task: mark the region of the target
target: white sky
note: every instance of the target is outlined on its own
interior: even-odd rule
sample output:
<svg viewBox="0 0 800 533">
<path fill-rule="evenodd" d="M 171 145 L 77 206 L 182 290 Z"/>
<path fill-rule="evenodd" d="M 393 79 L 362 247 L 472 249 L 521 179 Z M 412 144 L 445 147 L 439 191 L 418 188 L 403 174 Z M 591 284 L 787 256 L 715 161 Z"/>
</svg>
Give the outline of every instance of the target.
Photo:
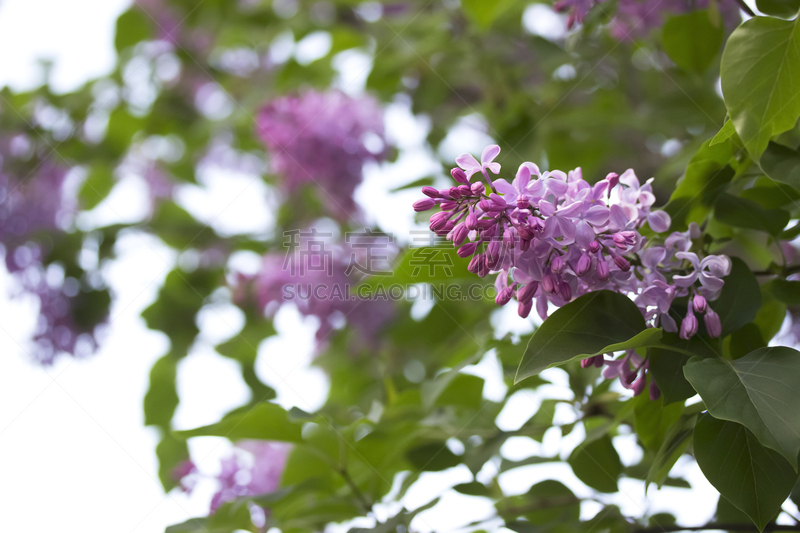
<svg viewBox="0 0 800 533">
<path fill-rule="evenodd" d="M 43 369 L 29 360 L 23 349 L 35 322 L 35 304 L 30 300 L 4 297 L 12 285 L 7 273 L 0 269 L 0 336 L 0 500 L 5 504 L 0 515 L 0 531 L 117 532 L 160 533 L 167 525 L 205 514 L 214 486 L 203 482 L 191 499 L 182 494 L 164 495 L 156 478 L 155 431 L 143 426 L 141 406 L 151 365 L 168 348 L 164 335 L 146 329 L 138 314 L 153 301 L 166 272 L 173 267 L 174 253 L 155 239 L 132 233 L 120 239 L 121 258 L 106 273 L 115 292 L 111 324 L 101 350 L 86 360 L 61 359 L 54 367 Z M 28 90 L 42 82 L 37 59 L 53 59 L 52 84 L 57 91 L 68 91 L 114 68 L 113 35 L 115 18 L 131 3 L 125 0 L 0 0 L 0 84 Z M 227 304 L 205 310 L 199 320 L 203 331 L 198 347 L 179 368 L 180 405 L 176 417 L 177 428 L 188 428 L 216 421 L 224 412 L 248 399 L 235 364 L 218 356 L 209 347 L 232 335 L 241 324 L 240 312 Z M 406 235 L 412 219 L 409 207 L 417 192 L 388 195 L 388 190 L 439 169 L 422 146 L 427 122 L 412 117 L 400 102 L 386 112 L 391 133 L 402 150 L 398 164 L 371 167 L 357 197 L 373 207 L 368 215 L 386 230 Z M 322 372 L 294 365 L 312 352 L 313 320 L 303 320 L 289 307 L 280 312 L 275 322 L 281 334 L 260 346 L 259 374 L 278 389 L 280 403 L 312 409 L 322 404 L 327 386 Z M 216 219 L 215 228 L 230 232 L 268 223 L 265 186 L 256 179 L 211 172 L 202 185 L 181 191 L 181 202 L 201 220 Z M 622 482 L 623 493 L 613 499 L 631 516 L 672 508 L 687 525 L 702 524 L 713 512 L 717 495 L 692 464 L 680 466 L 698 489 L 651 491 L 645 499 L 641 482 Z M 454 516 L 464 523 L 491 515 L 491 505 L 483 500 L 450 493 L 437 507 L 420 515 L 414 524 L 421 530 L 452 530 Z M 589 493 L 566 466 L 524 468 L 500 476 L 504 490 L 523 493 L 532 483 L 555 476 L 583 495 Z M 121 183 L 107 200 L 90 215 L 89 222 L 120 218 L 142 200 L 143 190 L 134 180 Z M 470 480 L 465 468 L 424 476 L 403 503 L 412 508 L 423 504 L 443 488 Z M 563 390 L 552 390 L 515 396 L 497 420 L 501 427 L 516 427 L 534 411 L 543 394 L 563 395 Z M 565 453 L 575 445 L 551 433 L 541 447 L 526 439 L 510 439 L 502 454 L 517 460 L 533 453 Z M 224 439 L 204 438 L 191 441 L 192 456 L 211 474 L 231 447 Z M 448 159 L 466 150 L 479 153 L 488 139 L 467 123 L 442 146 Z M 487 395 L 503 394 L 503 385 L 490 357 L 469 371 L 487 378 Z M 363 57 L 344 57 L 352 83 L 344 75 L 339 85 L 354 91 L 363 80 Z M 626 464 L 638 458 L 631 437 L 616 438 Z M 496 317 L 506 330 L 520 327 L 523 323 L 509 308 Z M 597 509 L 590 505 L 584 511 L 590 517 Z M 563 381 L 560 371 L 552 371 L 557 382 Z M 382 517 L 394 507 L 378 509 Z M 547 28 L 533 28 L 537 33 L 547 34 Z"/>
</svg>

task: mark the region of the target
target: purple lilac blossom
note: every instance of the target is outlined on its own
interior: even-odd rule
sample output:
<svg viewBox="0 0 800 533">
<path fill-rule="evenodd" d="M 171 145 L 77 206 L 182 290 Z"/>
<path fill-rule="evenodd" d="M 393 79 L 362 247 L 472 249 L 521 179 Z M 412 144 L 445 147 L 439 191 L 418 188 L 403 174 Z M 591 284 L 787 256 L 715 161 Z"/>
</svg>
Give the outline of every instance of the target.
<svg viewBox="0 0 800 533">
<path fill-rule="evenodd" d="M 609 31 L 614 38 L 620 41 L 627 41 L 645 37 L 651 30 L 662 27 L 669 17 L 707 8 L 709 4 L 708 0 L 619 0 L 616 13 L 609 24 Z M 571 29 L 576 23 L 580 25 L 592 7 L 599 4 L 603 4 L 605 0 L 558 0 L 554 5 L 555 11 L 568 13 L 567 28 Z M 723 22 L 729 30 L 734 28 L 741 22 L 740 8 L 734 0 L 721 0 L 715 3 Z"/>
<path fill-rule="evenodd" d="M 541 318 L 546 320 L 549 304 L 559 307 L 590 291 L 613 290 L 629 296 L 638 306 L 649 326 L 680 333 L 681 338 L 689 338 L 698 332 L 699 319 L 694 313 L 703 314 L 707 332 L 713 336 L 720 336 L 719 318 L 707 303 L 718 298 L 732 264 L 726 256 L 706 255 L 702 257 L 691 251 L 692 241 L 702 234 L 695 223 L 685 232 L 677 232 L 648 241 L 639 231 L 646 224 L 657 234 L 667 233 L 671 222 L 668 213 L 651 209 L 655 201 L 650 180 L 642 184 L 631 168 L 621 175 L 611 173 L 595 184 L 584 181 L 580 167 L 568 173 L 556 170 L 542 173 L 534 163 L 522 163 L 511 183 L 502 178 L 492 180 L 487 170 L 499 175 L 500 165 L 493 161 L 500 147 L 490 145 L 479 162 L 467 154 L 457 157 L 458 166 L 451 173 L 459 185 L 437 191 L 431 188 L 424 189 L 425 199 L 415 202 L 415 210 L 425 210 L 436 205 L 441 209 L 430 217 L 430 229 L 454 243 L 460 257 L 471 258 L 468 269 L 481 277 L 496 273 L 497 304 L 504 305 L 516 296 L 520 316 L 527 317 L 534 307 Z M 583 366 L 607 364 L 604 376 L 622 377 L 621 382 L 637 394 L 644 390 L 647 363 L 630 351 L 622 360 L 605 360 L 603 355 L 585 361 Z M 679 328 L 669 312 L 676 297 L 688 297 L 688 314 Z M 473 174 L 484 180 L 467 185 Z M 657 387 L 651 385 L 650 397 L 658 397 Z"/>
<path fill-rule="evenodd" d="M 282 474 L 291 448 L 287 444 L 272 442 L 252 440 L 244 440 L 237 443 L 234 453 L 229 457 L 221 461 L 221 471 L 216 478 L 219 488 L 212 498 L 210 505 L 210 512 L 215 512 L 223 503 L 232 501 L 241 497 L 262 495 L 274 492 L 279 487 Z"/>
<path fill-rule="evenodd" d="M 304 184 L 313 183 L 321 190 L 321 199 L 331 213 L 339 219 L 346 219 L 357 210 L 353 195 L 356 188 L 362 181 L 362 167 L 366 161 L 383 159 L 386 153 L 382 110 L 376 101 L 369 97 L 353 98 L 342 93 L 333 91 L 324 93 L 309 91 L 297 96 L 286 96 L 271 101 L 260 110 L 257 121 L 257 132 L 266 145 L 271 156 L 272 170 L 283 177 L 282 185 L 289 193 Z"/>
<path fill-rule="evenodd" d="M 300 237 L 286 253 L 269 253 L 264 257 L 261 272 L 252 280 L 259 306 L 268 314 L 274 313 L 283 303 L 292 302 L 303 316 L 314 316 L 321 322 L 315 337 L 321 343 L 343 319 L 358 333 L 359 347 L 373 347 L 378 340 L 380 332 L 395 316 L 395 306 L 388 298 L 361 299 L 355 295 L 354 290 L 363 275 L 390 270 L 389 261 L 397 251 L 388 237 L 361 237 L 349 243 L 340 242 L 327 233 L 299 232 Z M 242 278 L 236 285 L 246 285 L 249 280 Z"/>
</svg>

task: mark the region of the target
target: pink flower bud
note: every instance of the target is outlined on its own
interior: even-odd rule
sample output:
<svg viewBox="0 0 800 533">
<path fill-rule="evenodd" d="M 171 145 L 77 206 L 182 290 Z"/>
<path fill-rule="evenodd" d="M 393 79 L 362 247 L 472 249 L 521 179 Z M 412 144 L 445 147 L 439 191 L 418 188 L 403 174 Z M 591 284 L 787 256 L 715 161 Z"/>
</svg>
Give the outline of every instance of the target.
<svg viewBox="0 0 800 533">
<path fill-rule="evenodd" d="M 556 256 L 552 258 L 550 264 L 552 272 L 556 274 L 561 274 L 564 269 L 564 262 L 561 256 L 556 255 Z"/>
<path fill-rule="evenodd" d="M 507 304 L 511 299 L 513 295 L 514 289 L 514 285 L 507 287 L 500 291 L 497 295 L 495 299 L 496 304 L 502 306 Z"/>
<path fill-rule="evenodd" d="M 534 280 L 530 282 L 520 289 L 517 293 L 517 298 L 519 302 L 524 303 L 528 302 L 532 300 L 539 286 L 539 282 Z"/>
<path fill-rule="evenodd" d="M 457 188 L 463 197 L 467 197 L 472 195 L 471 187 L 468 185 L 462 185 Z"/>
<path fill-rule="evenodd" d="M 687 340 L 696 334 L 698 330 L 699 324 L 697 319 L 693 313 L 691 309 L 687 313 L 686 317 L 683 320 L 680 329 L 679 335 L 681 339 Z"/>
<path fill-rule="evenodd" d="M 586 359 L 581 360 L 581 367 L 585 369 L 586 368 L 593 366 L 593 361 L 594 357 Z"/>
<path fill-rule="evenodd" d="M 523 196 L 521 196 L 517 198 L 517 202 L 516 203 L 518 208 L 521 209 L 525 209 L 529 207 L 530 203 L 529 199 Z"/>
<path fill-rule="evenodd" d="M 423 212 L 429 210 L 435 206 L 436 204 L 435 200 L 431 198 L 424 198 L 414 202 L 413 207 L 416 212 Z"/>
<path fill-rule="evenodd" d="M 619 176 L 617 173 L 611 172 L 606 176 L 605 180 L 609 183 L 608 189 L 609 193 L 619 182 Z"/>
<path fill-rule="evenodd" d="M 488 275 L 490 270 L 489 268 L 487 259 L 485 255 L 481 255 L 482 260 L 480 263 L 478 273 L 477 271 L 478 276 L 482 278 L 487 276 Z"/>
<path fill-rule="evenodd" d="M 618 256 L 614 258 L 615 265 L 621 270 L 625 272 L 629 271 L 631 267 L 630 262 L 622 256 Z"/>
<path fill-rule="evenodd" d="M 450 198 L 455 199 L 460 199 L 463 195 L 459 187 L 454 186 L 449 189 L 449 194 Z"/>
<path fill-rule="evenodd" d="M 590 256 L 584 253 L 579 259 L 577 265 L 575 272 L 579 276 L 584 276 L 591 268 L 592 261 Z"/>
<path fill-rule="evenodd" d="M 477 242 L 470 242 L 461 246 L 457 251 L 457 256 L 464 258 L 468 257 L 474 254 L 477 248 L 478 244 Z"/>
<path fill-rule="evenodd" d="M 604 356 L 601 354 L 592 358 L 594 366 L 598 368 L 602 368 L 604 364 Z"/>
<path fill-rule="evenodd" d="M 454 229 L 453 234 L 453 245 L 461 245 L 465 241 L 469 234 L 469 230 L 464 222 L 457 225 Z"/>
<path fill-rule="evenodd" d="M 504 230 L 503 235 L 503 242 L 505 246 L 509 249 L 515 248 L 516 244 L 516 235 L 512 227 L 509 227 Z"/>
<path fill-rule="evenodd" d="M 553 294 L 557 293 L 558 289 L 558 281 L 556 277 L 551 274 L 546 274 L 542 280 L 542 287 L 545 292 Z"/>
<path fill-rule="evenodd" d="M 451 211 L 457 208 L 458 207 L 458 203 L 456 201 L 448 200 L 446 201 L 441 202 L 440 207 L 443 211 Z"/>
<path fill-rule="evenodd" d="M 562 280 L 558 288 L 559 295 L 566 301 L 569 302 L 572 298 L 572 290 L 570 286 L 567 282 Z"/>
<path fill-rule="evenodd" d="M 472 212 L 467 215 L 465 223 L 466 223 L 466 227 L 470 230 L 474 230 L 477 229 L 478 221 L 478 215 L 474 212 Z"/>
<path fill-rule="evenodd" d="M 471 185 L 471 190 L 472 194 L 476 195 L 480 195 L 485 191 L 485 187 L 482 182 L 476 182 Z"/>
<path fill-rule="evenodd" d="M 422 186 L 422 193 L 431 198 L 440 198 L 441 196 L 439 192 L 436 188 L 428 186 L 424 186 L 423 188 Z"/>
<path fill-rule="evenodd" d="M 589 249 L 591 253 L 597 253 L 599 252 L 601 248 L 601 244 L 597 241 L 592 241 L 589 246 Z"/>
<path fill-rule="evenodd" d="M 652 401 L 655 401 L 659 399 L 661 395 L 661 392 L 655 381 L 651 377 L 651 381 L 649 387 L 649 396 Z"/>
<path fill-rule="evenodd" d="M 693 307 L 695 312 L 701 314 L 706 312 L 707 307 L 707 303 L 706 299 L 702 296 L 698 294 L 696 294 L 693 299 Z"/>
<path fill-rule="evenodd" d="M 635 397 L 640 394 L 644 391 L 646 384 L 646 375 L 643 371 L 640 376 L 633 384 L 632 389 Z"/>
<path fill-rule="evenodd" d="M 473 256 L 470 261 L 467 267 L 469 271 L 473 273 L 478 274 L 480 270 L 482 264 L 485 264 L 485 260 L 483 254 L 478 254 Z"/>
<path fill-rule="evenodd" d="M 465 184 L 470 184 L 465 172 L 459 168 L 453 168 L 451 171 L 451 175 L 457 182 Z"/>
<path fill-rule="evenodd" d="M 598 261 L 597 268 L 597 274 L 598 278 L 602 281 L 607 281 L 610 276 L 610 269 L 606 261 L 602 259 Z"/>
<path fill-rule="evenodd" d="M 533 305 L 533 301 L 532 300 L 525 303 L 521 302 L 518 305 L 518 312 L 519 316 L 526 319 L 529 315 Z"/>
<path fill-rule="evenodd" d="M 719 337 L 721 334 L 721 322 L 718 314 L 712 309 L 708 307 L 705 314 L 704 320 L 707 332 L 712 337 Z"/>
</svg>

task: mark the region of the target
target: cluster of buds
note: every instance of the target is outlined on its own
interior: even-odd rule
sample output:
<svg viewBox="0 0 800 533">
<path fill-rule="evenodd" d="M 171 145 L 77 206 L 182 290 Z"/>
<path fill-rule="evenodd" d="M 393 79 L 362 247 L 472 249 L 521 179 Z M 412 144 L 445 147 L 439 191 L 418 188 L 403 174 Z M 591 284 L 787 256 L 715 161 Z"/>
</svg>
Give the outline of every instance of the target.
<svg viewBox="0 0 800 533">
<path fill-rule="evenodd" d="M 692 241 L 700 236 L 700 229 L 694 224 L 685 232 L 675 232 L 658 243 L 649 241 L 639 231 L 647 224 L 654 233 L 666 233 L 672 221 L 666 212 L 652 209 L 655 199 L 650 180 L 641 185 L 632 169 L 621 174 L 611 173 L 595 184 L 584 181 L 580 168 L 567 173 L 560 171 L 541 172 L 535 164 L 527 162 L 520 165 L 512 184 L 501 178 L 492 180 L 489 173 L 500 174 L 500 165 L 494 161 L 501 148 L 492 144 L 484 150 L 480 163 L 470 154 L 460 155 L 451 174 L 458 184 L 447 189 L 423 188 L 424 198 L 414 203 L 415 211 L 426 211 L 438 206 L 439 210 L 430 217 L 430 229 L 453 243 L 460 257 L 470 258 L 469 270 L 481 277 L 496 273 L 496 302 L 503 306 L 516 297 L 519 315 L 526 318 L 534 307 L 543 320 L 547 318 L 549 306 L 561 307 L 577 297 L 595 290 L 612 290 L 628 295 L 637 304 L 649 325 L 673 332 L 679 331 L 682 338 L 690 338 L 699 330 L 696 313 L 705 315 L 706 329 L 711 336 L 719 336 L 721 329 L 719 317 L 706 303 L 718 297 L 724 283 L 722 278 L 730 272 L 731 262 L 726 256 L 707 255 L 701 259 L 690 251 Z M 629 354 L 616 375 L 624 375 L 623 384 L 640 392 L 643 388 L 635 376 L 646 371 L 646 362 L 630 365 L 633 356 Z M 670 311 L 675 298 L 689 296 L 690 308 L 679 329 Z M 477 173 L 484 181 L 470 182 Z M 590 364 L 604 363 L 604 356 Z"/>
</svg>

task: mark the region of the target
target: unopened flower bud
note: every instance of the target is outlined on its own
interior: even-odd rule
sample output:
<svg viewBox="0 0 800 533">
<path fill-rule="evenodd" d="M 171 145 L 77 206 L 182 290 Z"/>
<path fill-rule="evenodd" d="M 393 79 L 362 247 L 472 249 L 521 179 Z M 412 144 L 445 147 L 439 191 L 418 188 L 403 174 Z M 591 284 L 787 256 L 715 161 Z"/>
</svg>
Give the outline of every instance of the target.
<svg viewBox="0 0 800 533">
<path fill-rule="evenodd" d="M 454 186 L 449 189 L 449 194 L 450 198 L 454 199 L 458 199 L 462 198 L 463 195 L 459 187 Z"/>
<path fill-rule="evenodd" d="M 470 186 L 465 184 L 458 187 L 459 192 L 460 192 L 463 197 L 467 197 L 472 195 L 471 187 Z"/>
<path fill-rule="evenodd" d="M 485 263 L 484 257 L 482 254 L 478 254 L 473 256 L 470 261 L 467 267 L 469 271 L 473 273 L 478 274 L 480 269 L 480 265 Z"/>
<path fill-rule="evenodd" d="M 485 187 L 482 182 L 476 182 L 471 185 L 471 190 L 472 194 L 476 195 L 480 195 L 485 191 Z"/>
<path fill-rule="evenodd" d="M 592 261 L 590 256 L 584 253 L 579 259 L 576 268 L 575 273 L 579 276 L 584 276 L 591 268 Z"/>
<path fill-rule="evenodd" d="M 467 177 L 465 172 L 460 168 L 455 167 L 451 171 L 451 175 L 457 182 L 465 184 L 469 184 L 469 181 Z"/>
<path fill-rule="evenodd" d="M 508 287 L 507 287 L 500 291 L 497 295 L 495 299 L 496 304 L 502 306 L 507 304 L 511 299 L 513 295 L 514 289 L 513 285 Z"/>
<path fill-rule="evenodd" d="M 528 302 L 532 300 L 539 286 L 539 282 L 534 280 L 528 283 L 517 292 L 517 298 L 521 303 Z"/>
<path fill-rule="evenodd" d="M 562 280 L 559 285 L 558 290 L 559 294 L 565 301 L 569 302 L 572 298 L 572 290 L 570 286 L 567 282 Z"/>
<path fill-rule="evenodd" d="M 451 200 L 447 200 L 440 203 L 440 209 L 444 211 L 451 211 L 457 208 L 459 204 L 455 201 Z"/>
<path fill-rule="evenodd" d="M 548 293 L 555 294 L 558 292 L 558 279 L 554 275 L 550 274 L 546 274 L 542 280 L 542 287 L 544 291 Z"/>
<path fill-rule="evenodd" d="M 719 337 L 722 331 L 721 326 L 721 322 L 718 314 L 712 309 L 708 307 L 705 313 L 704 321 L 708 334 L 712 337 Z"/>
<path fill-rule="evenodd" d="M 685 317 L 682 322 L 680 329 L 679 335 L 681 339 L 688 340 L 697 333 L 699 325 L 698 321 L 691 309 L 690 309 Z"/>
<path fill-rule="evenodd" d="M 693 299 L 693 308 L 695 312 L 701 314 L 706 312 L 707 307 L 707 303 L 706 299 L 702 296 L 698 294 L 696 294 Z"/>
<path fill-rule="evenodd" d="M 643 371 L 640 376 L 633 384 L 632 389 L 635 397 L 643 392 L 645 388 L 646 384 L 646 375 Z"/>
<path fill-rule="evenodd" d="M 556 256 L 552 258 L 550 264 L 552 272 L 556 274 L 561 274 L 564 269 L 564 262 L 561 256 L 556 255 Z"/>
<path fill-rule="evenodd" d="M 416 212 L 423 212 L 429 210 L 435 206 L 436 204 L 435 200 L 431 198 L 424 198 L 414 202 L 413 207 Z"/>
<path fill-rule="evenodd" d="M 526 319 L 529 315 L 533 305 L 533 301 L 532 300 L 525 303 L 521 302 L 518 305 L 518 312 L 519 316 Z"/>
<path fill-rule="evenodd" d="M 525 209 L 529 207 L 530 203 L 529 199 L 523 196 L 519 196 L 516 203 L 518 208 L 521 209 Z"/>
<path fill-rule="evenodd" d="M 609 193 L 619 182 L 619 176 L 617 173 L 611 172 L 606 176 L 605 180 L 609 183 L 608 189 Z"/>
<path fill-rule="evenodd" d="M 649 396 L 652 401 L 656 401 L 661 397 L 661 392 L 655 381 L 652 378 L 649 387 Z"/>
<path fill-rule="evenodd" d="M 423 188 L 422 186 L 422 193 L 431 198 L 440 198 L 441 196 L 439 192 L 436 188 L 428 186 L 424 186 Z"/>
<path fill-rule="evenodd" d="M 610 269 L 606 261 L 602 259 L 598 261 L 597 268 L 597 274 L 598 278 L 602 281 L 607 281 L 610 276 Z"/>
<path fill-rule="evenodd" d="M 591 253 L 597 253 L 599 252 L 601 248 L 601 244 L 597 241 L 592 241 L 589 246 L 589 249 Z"/>
<path fill-rule="evenodd" d="M 464 222 L 460 223 L 454 228 L 452 236 L 453 236 L 452 240 L 454 245 L 461 245 L 465 241 L 469 234 L 469 230 Z"/>
<path fill-rule="evenodd" d="M 475 230 L 478 226 L 478 215 L 474 212 L 472 212 L 467 215 L 465 223 L 466 223 L 466 227 L 470 230 Z"/>
<path fill-rule="evenodd" d="M 474 254 L 477 248 L 478 244 L 477 242 L 468 242 L 460 247 L 457 251 L 457 256 L 464 258 L 468 257 Z"/>
<path fill-rule="evenodd" d="M 622 256 L 618 256 L 613 259 L 615 264 L 621 271 L 627 272 L 630 270 L 631 266 L 630 262 Z"/>
</svg>

